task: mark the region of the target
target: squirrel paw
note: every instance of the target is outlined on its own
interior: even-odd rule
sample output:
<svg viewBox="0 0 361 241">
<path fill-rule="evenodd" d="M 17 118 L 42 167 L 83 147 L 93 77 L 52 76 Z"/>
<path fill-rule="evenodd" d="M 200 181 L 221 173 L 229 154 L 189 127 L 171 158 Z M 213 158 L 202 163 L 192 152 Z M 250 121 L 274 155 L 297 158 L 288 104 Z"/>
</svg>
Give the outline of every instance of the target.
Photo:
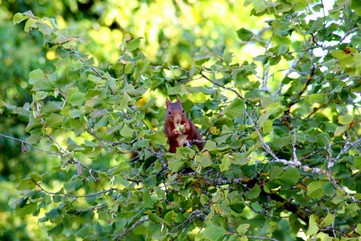
<svg viewBox="0 0 361 241">
<path fill-rule="evenodd" d="M 188 132 L 190 130 L 190 126 L 188 122 L 187 122 L 183 124 L 184 127 L 182 131 L 184 133 Z"/>
<path fill-rule="evenodd" d="M 173 129 L 173 131 L 172 131 L 174 135 L 179 135 L 180 133 L 177 129 Z"/>
</svg>

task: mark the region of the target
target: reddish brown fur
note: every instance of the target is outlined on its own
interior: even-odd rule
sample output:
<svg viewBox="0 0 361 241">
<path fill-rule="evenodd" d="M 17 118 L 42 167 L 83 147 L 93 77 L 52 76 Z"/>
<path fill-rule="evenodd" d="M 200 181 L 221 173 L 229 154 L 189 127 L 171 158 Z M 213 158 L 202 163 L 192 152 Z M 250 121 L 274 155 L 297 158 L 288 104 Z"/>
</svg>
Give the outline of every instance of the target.
<svg viewBox="0 0 361 241">
<path fill-rule="evenodd" d="M 178 98 L 177 101 L 172 103 L 169 99 L 166 99 L 166 109 L 167 107 L 166 113 L 164 129 L 165 134 L 168 139 L 168 143 L 170 147 L 169 152 L 174 153 L 176 152 L 177 146 L 178 148 L 183 141 L 179 139 L 185 139 L 191 144 L 196 144 L 200 150 L 203 148 L 204 144 L 202 141 L 202 137 L 200 133 L 195 126 L 192 121 L 188 120 L 183 108 L 180 98 Z M 179 125 L 183 125 L 183 129 L 180 131 L 175 128 Z"/>
</svg>

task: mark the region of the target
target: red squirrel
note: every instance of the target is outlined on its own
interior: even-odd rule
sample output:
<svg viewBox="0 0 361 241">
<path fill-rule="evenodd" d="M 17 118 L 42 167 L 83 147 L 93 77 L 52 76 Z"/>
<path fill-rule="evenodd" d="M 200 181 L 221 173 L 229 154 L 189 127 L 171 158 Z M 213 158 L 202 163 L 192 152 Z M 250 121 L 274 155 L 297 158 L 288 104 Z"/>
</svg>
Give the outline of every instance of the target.
<svg viewBox="0 0 361 241">
<path fill-rule="evenodd" d="M 177 147 L 184 146 L 187 142 L 190 144 L 196 144 L 200 150 L 203 148 L 204 144 L 202 140 L 202 136 L 195 126 L 192 121 L 188 120 L 182 105 L 180 98 L 178 97 L 176 102 L 171 102 L 167 97 L 166 102 L 166 114 L 164 127 L 164 131 L 165 135 L 168 139 L 167 143 L 170 147 L 169 152 L 174 153 L 176 152 Z"/>
</svg>

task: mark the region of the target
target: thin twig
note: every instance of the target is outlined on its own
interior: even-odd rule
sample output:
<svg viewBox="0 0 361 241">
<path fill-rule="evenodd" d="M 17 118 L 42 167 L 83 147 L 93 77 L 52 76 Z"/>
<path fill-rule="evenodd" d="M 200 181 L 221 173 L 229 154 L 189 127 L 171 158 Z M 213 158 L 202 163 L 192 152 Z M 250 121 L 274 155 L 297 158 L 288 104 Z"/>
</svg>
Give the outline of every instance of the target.
<svg viewBox="0 0 361 241">
<path fill-rule="evenodd" d="M 293 135 L 294 138 L 293 139 L 292 148 L 293 146 L 293 161 L 297 163 L 300 163 L 297 157 L 296 149 L 297 139 L 297 133 L 296 129 L 298 128 L 294 128 L 293 131 L 294 132 Z"/>
<path fill-rule="evenodd" d="M 295 68 L 299 62 L 300 62 L 303 57 L 303 55 L 301 55 L 298 59 L 294 61 L 292 65 L 288 70 L 284 76 L 285 77 L 289 76 L 295 69 Z M 275 96 L 279 95 L 284 85 L 282 82 L 281 82 L 278 88 L 273 94 L 273 96 Z"/>
<path fill-rule="evenodd" d="M 254 239 L 269 240 L 274 241 L 278 241 L 280 240 L 271 237 L 257 236 L 247 236 L 249 240 L 250 239 Z"/>
<path fill-rule="evenodd" d="M 126 235 L 134 229 L 139 226 L 143 223 L 149 221 L 149 217 L 148 216 L 144 216 L 142 217 L 137 221 L 129 228 L 124 231 L 125 232 L 114 239 L 117 241 L 118 241 L 125 237 Z"/>
<path fill-rule="evenodd" d="M 245 99 L 237 92 L 237 91 L 233 89 L 220 84 L 214 81 L 213 81 L 202 72 L 204 71 L 203 68 L 200 72 L 201 76 L 213 84 L 217 86 L 228 90 L 236 94 L 236 96 L 243 100 Z"/>
<path fill-rule="evenodd" d="M 51 192 L 46 190 L 38 183 L 33 179 L 32 180 L 36 186 L 44 192 L 50 195 L 59 195 L 69 197 L 78 198 L 82 198 L 91 197 L 103 194 L 105 194 L 112 191 L 116 191 L 118 189 L 114 188 L 110 188 L 106 190 L 100 191 L 98 192 L 85 195 L 76 195 L 64 193 L 55 192 Z"/>
<path fill-rule="evenodd" d="M 10 136 L 3 134 L 0 133 L 0 137 L 1 136 L 5 138 L 17 141 L 25 144 L 39 151 L 49 154 L 53 155 L 64 156 L 64 154 L 50 151 L 45 150 L 37 147 L 21 139 L 20 139 Z"/>
</svg>

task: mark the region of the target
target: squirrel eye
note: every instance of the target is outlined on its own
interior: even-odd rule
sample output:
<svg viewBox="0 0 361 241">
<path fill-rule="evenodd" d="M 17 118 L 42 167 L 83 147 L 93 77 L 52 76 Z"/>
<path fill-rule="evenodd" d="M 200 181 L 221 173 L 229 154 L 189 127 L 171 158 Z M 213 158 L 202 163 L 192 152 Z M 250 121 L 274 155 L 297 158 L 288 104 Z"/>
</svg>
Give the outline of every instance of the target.
<svg viewBox="0 0 361 241">
<path fill-rule="evenodd" d="M 168 115 L 171 115 L 171 111 L 168 111 Z"/>
<path fill-rule="evenodd" d="M 184 109 L 182 112 L 185 113 Z"/>
</svg>

